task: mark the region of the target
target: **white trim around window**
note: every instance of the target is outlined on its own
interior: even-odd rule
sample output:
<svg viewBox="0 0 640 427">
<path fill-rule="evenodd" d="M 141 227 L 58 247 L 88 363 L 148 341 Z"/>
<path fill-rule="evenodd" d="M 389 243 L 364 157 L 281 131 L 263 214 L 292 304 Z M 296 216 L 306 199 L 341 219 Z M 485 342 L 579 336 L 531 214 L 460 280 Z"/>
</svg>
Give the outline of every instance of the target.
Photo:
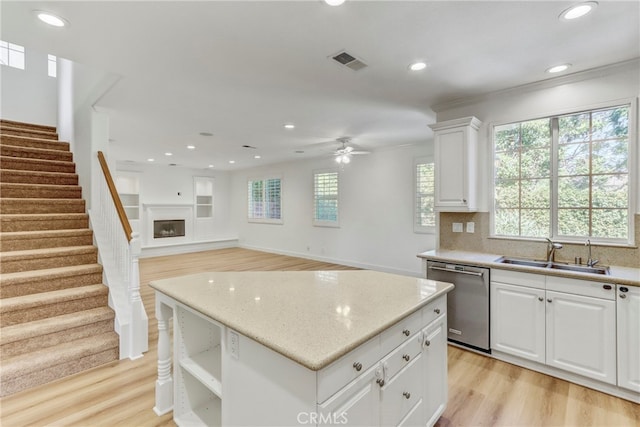
<svg viewBox="0 0 640 427">
<path fill-rule="evenodd" d="M 434 159 L 430 157 L 420 157 L 414 159 L 413 168 L 413 188 L 414 192 L 413 227 L 415 233 L 423 233 L 434 234 L 436 227 L 436 215 L 434 207 L 435 202 Z"/>
<path fill-rule="evenodd" d="M 323 227 L 339 227 L 340 212 L 340 174 L 336 168 L 329 169 L 313 170 L 313 225 Z"/>
<path fill-rule="evenodd" d="M 256 178 L 249 178 L 247 182 L 247 216 L 248 222 L 254 223 L 283 224 L 282 205 L 283 183 L 282 177 L 277 175 L 269 175 L 271 176 Z"/>
</svg>

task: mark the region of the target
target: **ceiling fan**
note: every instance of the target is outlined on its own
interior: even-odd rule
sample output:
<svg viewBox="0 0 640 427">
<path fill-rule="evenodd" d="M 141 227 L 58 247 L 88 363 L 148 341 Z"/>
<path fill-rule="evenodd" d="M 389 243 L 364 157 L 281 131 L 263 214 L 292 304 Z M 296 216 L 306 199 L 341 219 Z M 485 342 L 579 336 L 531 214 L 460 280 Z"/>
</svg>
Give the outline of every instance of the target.
<svg viewBox="0 0 640 427">
<path fill-rule="evenodd" d="M 346 164 L 350 163 L 352 155 L 357 155 L 370 154 L 370 152 L 368 151 L 355 150 L 353 146 L 347 144 L 351 143 L 351 138 L 347 137 L 342 137 L 335 140 L 342 145 L 334 153 L 335 159 L 337 163 L 342 164 Z"/>
</svg>

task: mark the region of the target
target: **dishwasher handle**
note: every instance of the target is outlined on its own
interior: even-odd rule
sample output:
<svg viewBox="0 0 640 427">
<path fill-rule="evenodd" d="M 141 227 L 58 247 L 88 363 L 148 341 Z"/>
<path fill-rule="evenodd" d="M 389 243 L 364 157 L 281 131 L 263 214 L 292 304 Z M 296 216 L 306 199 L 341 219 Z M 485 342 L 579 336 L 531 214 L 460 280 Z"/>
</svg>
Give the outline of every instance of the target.
<svg viewBox="0 0 640 427">
<path fill-rule="evenodd" d="M 439 267 L 431 266 L 427 267 L 432 270 L 444 271 L 447 272 L 463 274 L 476 276 L 481 277 L 484 275 L 484 272 L 477 272 L 461 270 L 450 269 Z"/>
</svg>

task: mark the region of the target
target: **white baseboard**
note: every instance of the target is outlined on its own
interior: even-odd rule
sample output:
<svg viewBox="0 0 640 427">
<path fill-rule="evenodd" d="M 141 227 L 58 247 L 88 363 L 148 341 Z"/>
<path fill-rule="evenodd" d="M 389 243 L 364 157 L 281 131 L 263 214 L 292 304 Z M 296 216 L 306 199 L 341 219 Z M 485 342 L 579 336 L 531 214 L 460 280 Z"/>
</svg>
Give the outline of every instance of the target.
<svg viewBox="0 0 640 427">
<path fill-rule="evenodd" d="M 363 269 L 383 272 L 407 276 L 422 278 L 423 276 L 421 271 L 411 271 L 398 269 L 386 266 L 358 262 L 354 261 L 321 256 L 314 255 L 302 252 L 286 251 L 277 249 L 243 244 L 238 244 L 238 247 L 264 252 L 272 253 L 306 259 L 343 265 Z"/>
<path fill-rule="evenodd" d="M 226 239 L 219 239 L 207 241 L 195 242 L 190 242 L 171 244 L 160 246 L 149 246 L 141 248 L 140 258 L 145 258 L 161 256 L 174 255 L 218 249 L 238 247 L 238 238 L 228 238 Z"/>
</svg>

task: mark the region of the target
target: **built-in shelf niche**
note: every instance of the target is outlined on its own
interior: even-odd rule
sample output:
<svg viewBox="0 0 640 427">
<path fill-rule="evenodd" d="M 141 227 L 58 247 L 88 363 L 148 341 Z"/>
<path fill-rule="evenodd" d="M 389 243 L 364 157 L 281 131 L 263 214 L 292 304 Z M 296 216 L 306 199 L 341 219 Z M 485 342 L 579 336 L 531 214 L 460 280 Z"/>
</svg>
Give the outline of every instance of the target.
<svg viewBox="0 0 640 427">
<path fill-rule="evenodd" d="M 124 173 L 119 172 L 115 179 L 115 183 L 117 191 L 126 214 L 130 222 L 136 221 L 135 228 L 133 223 L 131 224 L 134 229 L 137 229 L 137 222 L 141 219 L 140 214 L 141 210 L 140 205 L 140 181 L 139 174 L 130 172 Z"/>
</svg>

